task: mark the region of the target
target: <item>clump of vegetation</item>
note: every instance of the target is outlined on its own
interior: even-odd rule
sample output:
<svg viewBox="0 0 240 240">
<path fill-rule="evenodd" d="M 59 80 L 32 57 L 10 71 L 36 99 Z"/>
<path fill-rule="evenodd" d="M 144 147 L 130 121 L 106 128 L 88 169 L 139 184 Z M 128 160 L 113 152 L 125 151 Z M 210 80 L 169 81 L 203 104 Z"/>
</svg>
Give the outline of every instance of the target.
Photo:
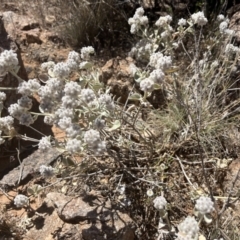
<svg viewBox="0 0 240 240">
<path fill-rule="evenodd" d="M 19 82 L 17 92 L 23 96 L 8 108 L 9 116 L 0 117 L 1 145 L 8 139 L 17 138 L 37 143 L 41 152 L 53 147 L 61 151 L 65 159 L 81 156 L 84 160 L 73 168 L 69 165 L 62 169 L 56 169 L 57 177 L 52 167 L 42 166 L 39 171 L 44 178 L 58 177 L 60 181 L 65 180 L 65 184 L 69 184 L 73 181 L 79 181 L 77 186 L 84 183 L 98 190 L 122 208 L 127 210 L 138 225 L 136 234 L 139 238 L 152 239 L 154 235 L 159 239 L 218 239 L 228 234 L 230 237 L 237 233 L 229 233 L 227 227 L 221 229 L 224 221 L 222 215 L 230 204 L 235 204 L 239 197 L 230 194 L 223 196 L 218 195 L 219 182 L 218 174 L 222 169 L 221 161 L 229 161 L 233 154 L 225 144 L 232 140 L 230 129 L 237 129 L 238 110 L 240 102 L 238 96 L 238 81 L 234 77 L 238 70 L 239 48 L 233 45 L 234 32 L 228 28 L 229 20 L 222 15 L 218 16 L 213 26 L 214 31 L 210 33 L 203 31 L 209 22 L 202 11 L 191 15 L 189 19 L 179 19 L 176 29 L 171 26 L 172 16 L 160 16 L 153 27 L 149 27 L 149 21 L 142 8 L 138 8 L 133 17 L 128 20 L 131 33 L 141 38 L 128 55 L 136 59 L 136 65 L 131 65 L 132 73 L 138 87 L 133 88 L 124 106 L 120 105 L 110 93 L 110 89 L 99 81 L 99 73 L 90 59 L 96 50 L 90 46 L 81 48 L 80 53 L 71 50 L 66 61 L 57 63 L 51 62 L 42 63 L 41 67 L 48 80 L 40 83 L 36 78 L 25 81 L 17 76 L 18 62 L 16 54 L 12 51 L 5 50 L 0 56 L 0 74 L 13 74 Z M 18 134 L 14 126 L 14 120 L 30 128 L 39 115 L 43 115 L 45 124 L 58 126 L 67 135 L 63 141 L 50 136 L 43 135 L 41 139 L 32 139 L 25 135 Z M 151 96 L 156 93 L 161 93 L 164 97 L 165 103 L 156 108 L 152 105 Z M 33 95 L 38 95 L 40 112 L 31 112 Z M 20 207 L 28 204 L 28 198 L 22 195 L 15 200 L 15 204 Z M 1 88 L 0 99 L 1 110 L 4 109 L 5 91 L 12 90 L 8 88 Z M 30 189 L 28 193 L 35 197 L 35 193 L 45 190 L 47 186 Z M 69 81 L 72 73 L 78 74 L 78 81 Z M 101 180 L 105 178 L 109 179 L 104 187 Z M 220 202 L 218 198 L 224 198 L 224 203 Z"/>
</svg>

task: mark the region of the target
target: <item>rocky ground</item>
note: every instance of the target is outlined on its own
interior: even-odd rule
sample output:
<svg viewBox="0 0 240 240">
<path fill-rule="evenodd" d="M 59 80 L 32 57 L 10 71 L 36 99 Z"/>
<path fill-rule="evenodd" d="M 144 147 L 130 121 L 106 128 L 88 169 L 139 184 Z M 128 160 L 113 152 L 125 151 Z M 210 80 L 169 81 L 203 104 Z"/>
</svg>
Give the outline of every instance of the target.
<svg viewBox="0 0 240 240">
<path fill-rule="evenodd" d="M 71 161 L 54 149 L 41 153 L 29 143 L 21 143 L 20 157 L 21 161 L 20 166 L 18 161 L 19 155 L 15 150 L 19 143 L 13 141 L 8 149 L 1 148 L 0 157 L 0 203 L 0 239 L 51 240 L 55 239 L 70 240 L 76 239 L 92 240 L 115 239 L 119 240 L 154 239 L 153 235 L 141 237 L 138 232 L 141 227 L 138 219 L 134 217 L 132 213 L 125 208 L 120 196 L 115 191 L 113 199 L 103 194 L 112 190 L 108 188 L 112 180 L 110 176 L 112 161 L 108 159 L 109 169 L 92 169 L 91 173 L 78 172 L 78 165 L 83 159 L 78 157 Z M 23 79 L 44 78 L 39 69 L 40 64 L 51 60 L 57 62 L 65 60 L 69 52 L 72 48 L 65 44 L 63 40 L 54 30 L 55 18 L 54 13 L 59 10 L 55 5 L 49 6 L 47 13 L 40 11 L 37 4 L 32 10 L 27 8 L 23 1 L 3 1 L 0 7 L 0 49 L 15 49 L 18 53 L 21 66 L 19 74 Z M 102 82 L 111 87 L 112 93 L 124 103 L 134 82 L 129 69 L 130 63 L 135 60 L 125 56 L 123 50 L 117 50 L 121 56 L 115 57 L 107 61 L 104 49 L 95 60 L 101 72 Z M 240 188 L 240 176 L 239 171 L 240 167 L 239 148 L 235 158 L 227 159 L 223 164 L 220 171 L 216 171 L 221 186 L 218 190 L 226 193 L 231 190 L 233 182 L 236 190 Z M 55 165 L 62 177 L 65 173 L 65 178 L 60 180 L 56 178 L 46 181 L 38 173 L 39 166 L 43 164 L 48 165 Z M 225 213 L 226 223 L 232 218 L 232 224 L 235 229 L 240 228 L 240 208 L 237 204 L 228 209 Z M 13 204 L 13 200 L 16 194 L 30 192 L 30 208 L 17 209 Z M 50 128 L 43 124 L 41 118 L 35 124 L 35 128 L 47 135 L 51 134 L 60 140 L 64 135 L 59 128 Z M 0 87 L 15 85 L 14 79 L 10 78 L 0 83 Z M 26 132 L 30 136 L 36 136 L 36 133 L 21 126 L 17 126 L 20 132 Z M 7 104 L 9 105 L 18 98 L 17 94 L 8 96 Z M 238 15 L 235 14 L 232 20 L 232 28 L 237 29 Z M 46 186 L 53 185 L 38 193 L 37 186 Z M 191 210 L 187 208 L 178 210 L 186 214 Z M 96 188 L 93 188 L 94 182 L 89 186 L 88 181 L 92 181 L 96 181 Z M 235 139 L 237 147 L 240 136 L 236 134 Z M 69 174 L 75 174 L 76 178 L 68 178 Z M 98 172 L 105 173 L 98 177 Z M 88 180 L 94 175 L 94 180 Z M 97 160 L 102 167 L 101 160 Z M 182 174 L 180 170 L 175 174 Z M 154 105 L 158 105 L 157 99 Z M 187 166 L 190 170 L 193 166 Z M 175 167 L 173 162 L 173 172 Z M 151 218 L 155 216 L 145 216 Z"/>
</svg>

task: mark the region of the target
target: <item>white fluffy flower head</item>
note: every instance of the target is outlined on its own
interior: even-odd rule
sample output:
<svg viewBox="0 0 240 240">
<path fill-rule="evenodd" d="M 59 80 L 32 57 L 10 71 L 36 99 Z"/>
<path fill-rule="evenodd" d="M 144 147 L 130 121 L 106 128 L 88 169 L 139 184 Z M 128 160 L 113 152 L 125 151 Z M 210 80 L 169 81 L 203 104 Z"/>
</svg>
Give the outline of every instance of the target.
<svg viewBox="0 0 240 240">
<path fill-rule="evenodd" d="M 157 210 L 164 210 L 166 207 L 167 203 L 166 199 L 162 196 L 158 196 L 160 197 L 157 197 L 153 200 L 154 206 Z"/>
<path fill-rule="evenodd" d="M 153 70 L 150 74 L 149 78 L 152 79 L 155 83 L 160 84 L 162 83 L 165 77 L 165 75 L 161 69 L 156 69 L 154 70 Z"/>
<path fill-rule="evenodd" d="M 206 25 L 208 21 L 206 17 L 205 17 L 203 12 L 199 12 L 195 13 L 191 15 L 191 19 L 192 19 L 194 24 L 196 24 L 200 26 L 202 26 Z"/>
<path fill-rule="evenodd" d="M 56 64 L 52 61 L 47 61 L 49 62 L 45 62 L 41 64 L 41 66 L 42 70 L 47 71 L 50 69 L 53 69 L 55 65 Z"/>
<path fill-rule="evenodd" d="M 0 102 L 4 102 L 2 101 L 6 100 L 6 94 L 4 92 L 0 92 Z"/>
<path fill-rule="evenodd" d="M 53 73 L 54 77 L 58 78 L 63 79 L 68 77 L 70 73 L 70 69 L 67 63 L 61 62 L 57 63 L 53 68 Z"/>
<path fill-rule="evenodd" d="M 20 194 L 18 194 L 14 199 L 14 205 L 16 205 L 16 207 L 20 208 L 28 205 L 29 201 L 28 197 L 24 195 Z"/>
<path fill-rule="evenodd" d="M 81 56 L 82 60 L 89 60 L 91 55 L 95 53 L 93 52 L 95 52 L 93 47 L 91 46 L 87 46 L 89 47 L 83 47 L 81 50 Z"/>
<path fill-rule="evenodd" d="M 220 23 L 219 27 L 220 33 L 224 33 L 224 32 L 228 27 L 228 23 L 225 21 L 224 21 Z"/>
<path fill-rule="evenodd" d="M 141 7 L 137 9 L 133 17 L 128 20 L 129 25 L 131 25 L 130 33 L 131 32 L 133 34 L 140 30 L 140 29 L 142 26 L 146 26 L 148 23 L 148 18 L 145 16 L 143 16 L 144 12 L 144 9 Z"/>
<path fill-rule="evenodd" d="M 198 224 L 194 217 L 192 217 L 188 216 L 183 222 L 178 225 L 178 229 L 179 231 L 178 235 L 178 239 L 196 239 L 197 235 L 198 237 L 199 228 Z"/>
<path fill-rule="evenodd" d="M 172 17 L 169 15 L 165 16 L 161 16 L 156 22 L 155 25 L 158 27 L 165 27 L 172 21 Z"/>
<path fill-rule="evenodd" d="M 93 102 L 96 97 L 94 91 L 91 89 L 83 89 L 81 93 L 81 100 L 82 98 L 83 102 L 88 103 Z"/>
<path fill-rule="evenodd" d="M 147 78 L 143 80 L 140 82 L 140 89 L 145 92 L 152 92 L 154 89 L 154 82 L 151 78 Z"/>
<path fill-rule="evenodd" d="M 40 150 L 44 151 L 50 148 L 51 148 L 50 135 L 49 137 L 45 136 L 47 137 L 43 137 L 39 142 L 38 146 Z"/>
<path fill-rule="evenodd" d="M 200 214 L 204 215 L 208 213 L 211 213 L 214 209 L 214 203 L 211 199 L 211 198 L 203 196 L 202 196 L 196 201 L 195 208 Z"/>
<path fill-rule="evenodd" d="M 221 14 L 217 16 L 217 20 L 219 21 L 223 21 L 225 18 L 223 14 Z"/>
<path fill-rule="evenodd" d="M 100 133 L 96 130 L 91 129 L 87 131 L 86 131 L 84 135 L 84 142 L 88 144 L 89 145 L 94 145 L 100 141 L 101 141 L 100 138 Z"/>
<path fill-rule="evenodd" d="M 15 71 L 18 65 L 18 61 L 17 54 L 11 50 L 4 50 L 0 55 L 0 75 L 4 75 L 5 74 L 9 71 Z"/>
<path fill-rule="evenodd" d="M 239 53 L 240 52 L 239 48 L 235 46 L 232 44 L 227 44 L 225 49 L 225 53 L 229 56 L 231 56 L 235 54 L 235 53 Z"/>
<path fill-rule="evenodd" d="M 178 24 L 178 25 L 183 27 L 183 25 L 184 27 L 187 23 L 186 19 L 183 18 L 179 19 Z"/>
<path fill-rule="evenodd" d="M 69 139 L 67 142 L 66 146 L 66 150 L 73 154 L 74 153 L 76 153 L 80 151 L 81 150 L 82 142 L 80 140 L 76 139 Z"/>
<path fill-rule="evenodd" d="M 50 166 L 42 165 L 41 165 L 39 169 L 40 174 L 45 178 L 49 178 L 53 176 L 54 174 L 54 168 Z"/>
</svg>

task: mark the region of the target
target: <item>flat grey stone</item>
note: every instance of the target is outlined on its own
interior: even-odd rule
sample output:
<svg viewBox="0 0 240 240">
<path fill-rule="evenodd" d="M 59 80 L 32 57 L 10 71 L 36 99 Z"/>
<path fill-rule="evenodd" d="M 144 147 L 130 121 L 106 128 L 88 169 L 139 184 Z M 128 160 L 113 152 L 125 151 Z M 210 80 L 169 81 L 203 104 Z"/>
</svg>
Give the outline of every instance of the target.
<svg viewBox="0 0 240 240">
<path fill-rule="evenodd" d="M 52 207 L 56 208 L 59 218 L 65 222 L 75 224 L 80 227 L 79 232 L 80 230 L 83 240 L 103 240 L 107 239 L 112 240 L 135 240 L 135 230 L 136 228 L 134 223 L 127 213 L 122 212 L 113 207 L 110 201 L 104 202 L 103 198 L 99 196 L 90 195 L 89 197 L 78 197 L 65 196 L 64 194 L 55 192 L 51 192 L 47 194 L 45 201 L 48 207 Z M 81 225 L 77 225 L 80 221 Z"/>
<path fill-rule="evenodd" d="M 54 148 L 52 148 L 45 151 L 37 150 L 32 154 L 23 160 L 20 166 L 17 167 L 12 170 L 7 174 L 0 180 L 0 185 L 6 186 L 15 186 L 19 183 L 24 180 L 28 177 L 33 173 L 38 172 L 41 165 L 48 165 L 50 164 L 58 158 L 61 154 L 61 152 Z"/>
</svg>

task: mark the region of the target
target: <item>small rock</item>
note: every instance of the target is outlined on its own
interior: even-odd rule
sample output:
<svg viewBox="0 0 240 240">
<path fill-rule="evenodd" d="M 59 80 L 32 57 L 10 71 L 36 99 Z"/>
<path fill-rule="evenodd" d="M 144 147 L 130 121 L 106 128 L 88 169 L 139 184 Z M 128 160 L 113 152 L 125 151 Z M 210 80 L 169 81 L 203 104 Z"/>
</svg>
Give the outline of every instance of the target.
<svg viewBox="0 0 240 240">
<path fill-rule="evenodd" d="M 60 193 L 52 192 L 47 194 L 47 200 L 50 200 L 56 208 L 59 216 L 63 221 L 68 222 L 77 222 L 92 219 L 96 219 L 97 217 L 96 206 L 91 206 L 80 198 L 74 198 L 66 196 Z"/>
<path fill-rule="evenodd" d="M 43 152 L 40 150 L 35 151 L 35 152 L 28 157 L 24 159 L 23 160 L 20 166 L 16 167 L 3 177 L 1 181 L 0 180 L 0 185 L 9 186 L 15 186 L 20 180 L 20 182 L 24 180 L 28 177 L 33 173 L 38 172 L 41 165 L 48 165 L 50 164 L 58 158 L 62 153 L 57 150 L 53 148 L 52 148 Z"/>
<path fill-rule="evenodd" d="M 65 222 L 77 224 L 79 222 L 81 222 L 80 227 L 81 234 L 84 240 L 103 240 L 107 239 L 111 240 L 134 240 L 135 234 L 135 226 L 133 220 L 129 217 L 127 213 L 123 213 L 116 209 L 111 205 L 110 201 L 104 202 L 104 198 L 97 197 L 90 195 L 86 197 L 77 197 L 75 198 L 59 193 L 52 192 L 47 194 L 47 198 L 45 199 L 45 203 L 49 206 L 54 206 L 56 209 L 60 218 Z"/>
<path fill-rule="evenodd" d="M 26 39 L 28 44 L 34 43 L 41 44 L 42 42 L 40 38 L 40 29 L 38 28 L 34 29 L 33 29 L 26 32 Z"/>
</svg>

